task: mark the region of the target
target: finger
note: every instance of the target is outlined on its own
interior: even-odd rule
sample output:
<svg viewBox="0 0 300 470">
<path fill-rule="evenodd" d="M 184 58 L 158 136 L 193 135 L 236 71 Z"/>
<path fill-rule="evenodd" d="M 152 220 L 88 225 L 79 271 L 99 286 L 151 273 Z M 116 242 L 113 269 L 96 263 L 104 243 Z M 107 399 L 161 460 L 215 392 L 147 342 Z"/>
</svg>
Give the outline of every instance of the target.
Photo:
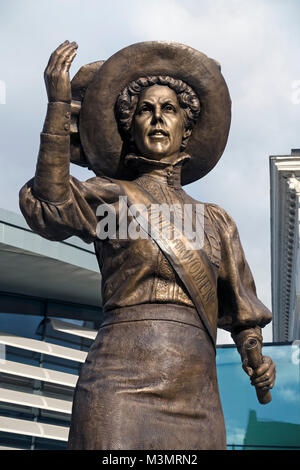
<svg viewBox="0 0 300 470">
<path fill-rule="evenodd" d="M 275 379 L 276 378 L 272 377 L 271 378 L 265 381 L 262 381 L 257 383 L 253 383 L 251 384 L 257 388 L 269 388 L 272 383 L 274 384 L 274 381 Z"/>
<path fill-rule="evenodd" d="M 247 374 L 247 375 L 251 377 L 253 374 L 253 369 L 249 366 L 248 365 L 243 363 L 242 365 L 243 369 Z"/>
<path fill-rule="evenodd" d="M 262 357 L 263 363 L 269 363 L 269 364 L 273 363 L 273 361 L 271 357 L 267 356 L 264 356 Z"/>
<path fill-rule="evenodd" d="M 75 44 L 69 49 L 68 53 L 64 55 L 64 61 L 62 62 L 62 66 L 65 66 L 66 61 L 67 62 L 69 63 L 70 56 L 74 56 L 74 54 L 76 55 L 78 47 L 77 43 L 73 43 Z"/>
<path fill-rule="evenodd" d="M 264 391 L 271 390 L 274 386 L 274 382 L 271 383 L 271 384 L 267 386 L 261 387 L 261 390 Z"/>
<path fill-rule="evenodd" d="M 253 377 L 258 378 L 256 377 L 260 377 L 263 375 L 267 372 L 270 371 L 271 374 L 275 369 L 275 365 L 272 360 L 271 362 L 267 361 L 269 362 L 265 362 L 260 366 L 256 369 L 255 369 Z"/>
<path fill-rule="evenodd" d="M 58 54 L 66 47 L 70 44 L 69 40 L 67 40 L 65 41 L 57 47 L 57 48 L 54 52 L 54 53 L 58 53 Z"/>
<path fill-rule="evenodd" d="M 50 56 L 48 63 L 46 67 L 46 71 L 48 68 L 52 68 L 56 61 L 60 52 L 69 45 L 69 41 L 67 40 L 66 40 L 55 49 Z"/>
<path fill-rule="evenodd" d="M 68 54 L 69 50 L 73 49 L 74 47 L 78 47 L 76 43 L 75 42 L 69 43 L 69 41 L 65 41 L 65 43 L 61 44 L 52 54 L 49 61 L 45 71 L 45 73 L 51 73 L 55 70 L 60 70 L 61 66 L 61 61 L 62 63 L 65 59 L 66 54 Z"/>
<path fill-rule="evenodd" d="M 269 387 L 269 389 L 272 389 L 273 388 L 275 383 L 275 378 L 274 381 L 272 381 Z"/>
<path fill-rule="evenodd" d="M 256 388 L 264 392 L 271 390 L 273 387 L 273 386 L 271 383 L 270 385 L 262 387 Z"/>
<path fill-rule="evenodd" d="M 252 378 L 251 381 L 252 385 L 260 387 L 269 385 L 273 382 L 274 382 L 276 376 L 275 371 L 268 371 L 267 373 L 262 376 L 258 378 Z"/>
<path fill-rule="evenodd" d="M 59 70 L 64 70 L 66 69 L 65 66 L 66 61 L 69 61 L 70 56 L 75 56 L 77 52 L 78 45 L 76 43 L 72 43 L 68 49 L 64 51 L 63 52 L 60 57 L 56 64 L 56 68 Z M 75 51 L 75 55 L 73 55 L 74 53 Z"/>
<path fill-rule="evenodd" d="M 63 49 L 61 51 L 59 54 L 56 65 L 59 66 L 64 62 L 66 58 L 76 47 L 76 50 L 78 46 L 76 42 L 73 42 L 69 44 Z"/>
<path fill-rule="evenodd" d="M 64 72 L 68 72 L 70 68 L 72 62 L 77 53 L 77 49 L 75 49 L 71 54 L 65 61 L 63 65 L 62 69 Z"/>
<path fill-rule="evenodd" d="M 267 364 L 263 364 L 256 369 L 255 369 L 253 374 L 253 378 L 258 378 L 263 376 L 269 369 L 269 365 Z"/>
<path fill-rule="evenodd" d="M 271 366 L 261 374 L 256 374 L 256 370 L 251 379 L 254 382 L 258 382 L 267 380 L 274 376 L 275 376 L 276 372 L 275 366 Z"/>
<path fill-rule="evenodd" d="M 51 71 L 56 70 L 58 71 L 61 70 L 62 64 L 65 60 L 69 53 L 76 47 L 78 47 L 76 43 L 73 42 L 73 43 L 68 44 L 61 49 L 60 52 L 55 54 L 52 66 Z"/>
</svg>

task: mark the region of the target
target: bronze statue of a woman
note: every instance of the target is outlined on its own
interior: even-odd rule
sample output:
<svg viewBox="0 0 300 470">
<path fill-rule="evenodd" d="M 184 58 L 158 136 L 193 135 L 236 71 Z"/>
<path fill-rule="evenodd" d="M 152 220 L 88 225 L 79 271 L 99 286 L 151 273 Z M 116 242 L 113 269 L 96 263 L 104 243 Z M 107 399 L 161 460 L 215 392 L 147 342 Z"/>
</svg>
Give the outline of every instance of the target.
<svg viewBox="0 0 300 470">
<path fill-rule="evenodd" d="M 173 42 L 145 42 L 126 47 L 105 62 L 101 61 L 82 67 L 70 84 L 69 69 L 77 49 L 77 44 L 66 41 L 51 55 L 45 74 L 49 103 L 43 130 L 35 177 L 24 186 L 20 193 L 20 207 L 30 227 L 45 238 L 58 241 L 75 235 L 94 245 L 102 276 L 103 323 L 82 368 L 75 391 L 68 449 L 224 449 L 226 445 L 225 428 L 216 375 L 215 346 L 217 327 L 230 331 L 241 355 L 243 366 L 258 390 L 267 391 L 275 384 L 275 364 L 264 355 L 262 365 L 255 369 L 247 362 L 245 343 L 250 338 L 262 345 L 261 328 L 271 321 L 271 313 L 257 298 L 253 277 L 244 256 L 235 223 L 223 209 L 213 204 L 197 202 L 185 193 L 181 186 L 203 177 L 215 166 L 225 148 L 230 125 L 230 97 L 218 63 L 192 48 Z M 187 215 L 186 207 L 192 208 L 192 226 L 203 233 L 203 242 L 200 246 L 191 245 L 186 233 L 162 213 L 156 228 L 167 226 L 181 237 L 167 237 L 164 230 L 154 230 L 146 216 L 156 208 L 176 207 L 183 222 Z M 95 176 L 84 183 L 69 175 L 69 160 L 93 169 Z M 98 207 L 105 207 L 116 219 L 114 235 L 105 237 L 98 230 L 103 214 Z M 126 202 L 126 227 L 135 222 L 135 236 L 124 235 L 124 212 L 120 208 L 120 200 Z M 197 214 L 202 213 L 202 224 L 196 226 Z M 144 207 L 138 214 L 131 209 L 135 206 Z"/>
</svg>

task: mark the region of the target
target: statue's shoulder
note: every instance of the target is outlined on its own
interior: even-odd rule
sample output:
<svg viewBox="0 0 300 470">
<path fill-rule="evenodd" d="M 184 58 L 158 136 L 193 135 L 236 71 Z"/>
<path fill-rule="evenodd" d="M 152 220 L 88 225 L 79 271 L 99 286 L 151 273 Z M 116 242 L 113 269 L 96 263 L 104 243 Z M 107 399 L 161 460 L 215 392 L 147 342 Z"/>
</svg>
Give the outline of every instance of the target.
<svg viewBox="0 0 300 470">
<path fill-rule="evenodd" d="M 97 199 L 100 198 L 106 200 L 107 202 L 115 200 L 118 196 L 122 194 L 121 188 L 117 180 L 112 179 L 105 176 L 95 176 L 84 181 L 79 181 L 76 177 L 71 177 L 71 185 L 75 191 L 79 191 L 84 198 L 88 199 L 93 198 Z"/>
<path fill-rule="evenodd" d="M 219 228 L 222 230 L 229 230 L 236 229 L 236 225 L 233 219 L 228 213 L 225 209 L 216 204 L 210 203 L 205 203 L 205 211 L 207 215 L 217 226 Z"/>
</svg>

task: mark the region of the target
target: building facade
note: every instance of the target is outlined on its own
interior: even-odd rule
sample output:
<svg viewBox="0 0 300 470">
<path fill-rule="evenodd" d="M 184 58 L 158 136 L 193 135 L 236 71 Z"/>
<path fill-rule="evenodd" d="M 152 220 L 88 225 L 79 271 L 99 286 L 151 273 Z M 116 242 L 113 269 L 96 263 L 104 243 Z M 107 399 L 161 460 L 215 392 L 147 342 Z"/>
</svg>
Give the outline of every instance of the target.
<svg viewBox="0 0 300 470">
<path fill-rule="evenodd" d="M 81 366 L 96 335 L 102 319 L 100 284 L 101 279 L 93 245 L 88 245 L 75 238 L 70 238 L 65 242 L 50 242 L 33 233 L 28 227 L 21 215 L 0 209 L 0 449 L 64 449 L 67 443 L 74 389 Z"/>
<path fill-rule="evenodd" d="M 271 249 L 272 271 L 272 299 L 273 321 L 273 341 L 291 341 L 300 340 L 300 232 L 300 149 L 293 149 L 290 155 L 284 155 L 270 156 L 270 186 L 271 208 Z"/>
</svg>

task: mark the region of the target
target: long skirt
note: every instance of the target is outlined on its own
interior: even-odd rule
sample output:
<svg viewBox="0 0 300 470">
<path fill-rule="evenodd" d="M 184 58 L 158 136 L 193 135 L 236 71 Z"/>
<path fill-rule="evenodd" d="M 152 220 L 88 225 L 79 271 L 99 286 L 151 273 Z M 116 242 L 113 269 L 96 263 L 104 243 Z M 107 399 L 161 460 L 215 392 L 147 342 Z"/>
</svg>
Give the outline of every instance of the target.
<svg viewBox="0 0 300 470">
<path fill-rule="evenodd" d="M 195 309 L 174 304 L 145 304 L 132 307 L 117 309 L 106 314 L 98 334 L 83 365 L 75 391 L 68 445 L 68 449 L 121 450 L 181 450 L 226 449 L 226 441 L 224 420 L 219 395 L 216 370 L 215 351 Z"/>
</svg>

